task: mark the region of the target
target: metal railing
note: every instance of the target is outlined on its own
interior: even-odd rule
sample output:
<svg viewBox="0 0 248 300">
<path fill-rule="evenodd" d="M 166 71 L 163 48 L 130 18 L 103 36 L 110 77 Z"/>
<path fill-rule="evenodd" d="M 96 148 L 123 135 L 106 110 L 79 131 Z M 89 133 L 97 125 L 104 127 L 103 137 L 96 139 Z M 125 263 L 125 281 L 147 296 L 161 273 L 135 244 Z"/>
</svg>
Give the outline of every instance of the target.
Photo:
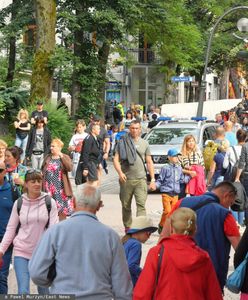
<svg viewBox="0 0 248 300">
<path fill-rule="evenodd" d="M 162 62 L 160 57 L 157 53 L 150 49 L 139 48 L 137 49 L 129 49 L 128 53 L 134 61 L 135 63 L 144 64 L 161 64 Z"/>
</svg>

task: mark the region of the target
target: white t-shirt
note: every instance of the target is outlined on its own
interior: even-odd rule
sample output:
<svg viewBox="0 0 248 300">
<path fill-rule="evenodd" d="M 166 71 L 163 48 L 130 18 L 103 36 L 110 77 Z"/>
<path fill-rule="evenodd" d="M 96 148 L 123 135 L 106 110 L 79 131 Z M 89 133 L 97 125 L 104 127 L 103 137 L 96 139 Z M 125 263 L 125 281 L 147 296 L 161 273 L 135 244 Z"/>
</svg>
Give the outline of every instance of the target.
<svg viewBox="0 0 248 300">
<path fill-rule="evenodd" d="M 75 146 L 79 143 L 83 141 L 88 134 L 89 133 L 84 132 L 82 133 L 77 133 L 73 135 L 70 141 L 69 146 Z"/>
<path fill-rule="evenodd" d="M 236 157 L 233 149 L 232 148 L 232 147 L 229 147 L 226 152 L 223 163 L 223 168 L 227 169 L 229 164 L 229 161 L 231 165 L 234 166 L 237 160 L 236 161 Z M 234 146 L 234 149 L 235 148 L 238 159 L 240 158 L 242 146 L 241 145 L 238 145 Z"/>
</svg>

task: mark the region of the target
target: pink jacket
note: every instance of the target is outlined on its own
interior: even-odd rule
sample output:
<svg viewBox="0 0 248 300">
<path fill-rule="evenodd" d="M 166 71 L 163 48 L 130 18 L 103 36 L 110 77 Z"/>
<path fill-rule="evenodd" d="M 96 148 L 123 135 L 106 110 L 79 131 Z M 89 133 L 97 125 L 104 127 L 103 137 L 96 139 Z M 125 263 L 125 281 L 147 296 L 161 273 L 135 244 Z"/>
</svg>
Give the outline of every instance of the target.
<svg viewBox="0 0 248 300">
<path fill-rule="evenodd" d="M 197 175 L 195 177 L 191 178 L 189 182 L 186 187 L 186 193 L 192 195 L 196 196 L 204 194 L 206 191 L 206 186 L 204 168 L 200 165 L 192 165 L 191 167 L 191 171 L 196 171 Z"/>
<path fill-rule="evenodd" d="M 20 256 L 25 258 L 30 259 L 32 255 L 34 249 L 38 243 L 43 233 L 44 233 L 48 218 L 48 213 L 46 205 L 45 200 L 46 193 L 42 192 L 40 197 L 33 200 L 29 200 L 26 193 L 22 195 L 23 201 L 19 217 L 17 212 L 17 200 L 13 206 L 12 211 L 7 227 L 6 232 L 4 236 L 0 245 L 0 251 L 4 254 L 13 241 L 14 249 L 14 256 Z M 55 200 L 51 199 L 51 203 L 52 205 L 50 213 L 50 218 L 49 227 L 58 222 L 58 213 Z M 16 229 L 19 223 L 19 218 L 20 218 L 21 227 L 20 228 L 16 236 Z"/>
</svg>

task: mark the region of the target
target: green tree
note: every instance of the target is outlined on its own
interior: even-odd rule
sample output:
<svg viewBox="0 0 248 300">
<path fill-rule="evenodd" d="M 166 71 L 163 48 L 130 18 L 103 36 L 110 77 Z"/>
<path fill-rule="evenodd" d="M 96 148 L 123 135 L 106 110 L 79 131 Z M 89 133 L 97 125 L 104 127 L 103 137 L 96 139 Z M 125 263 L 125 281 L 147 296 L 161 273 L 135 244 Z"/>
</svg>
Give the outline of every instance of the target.
<svg viewBox="0 0 248 300">
<path fill-rule="evenodd" d="M 213 39 L 208 66 L 210 70 L 215 70 L 221 78 L 224 76 L 223 81 L 222 79 L 223 84 L 221 87 L 221 98 L 227 98 L 226 92 L 227 90 L 226 83 L 228 79 L 226 77 L 230 73 L 226 71 L 232 67 L 237 65 L 237 59 L 236 55 L 239 49 L 243 47 L 243 43 L 239 40 L 233 37 L 232 32 L 236 32 L 236 23 L 243 15 L 243 11 L 241 10 L 234 13 L 232 13 L 223 19 L 219 25 Z M 195 58 L 197 63 L 197 67 L 189 70 L 191 74 L 196 76 L 196 80 L 201 83 L 204 65 L 204 57 L 210 32 L 219 17 L 228 9 L 235 6 L 243 5 L 246 3 L 239 3 L 235 0 L 227 0 L 223 1 L 213 0 L 208 1 L 198 0 L 187 0 L 186 3 L 188 11 L 190 12 L 197 27 L 201 33 L 202 39 L 201 51 Z"/>
<path fill-rule="evenodd" d="M 32 18 L 32 0 L 13 0 L 13 2 L 5 8 L 0 11 L 0 30 L 3 35 L 3 39 L 5 39 L 4 47 L 8 47 L 8 66 L 6 74 L 5 83 L 6 81 L 7 86 L 11 86 L 15 85 L 14 81 L 15 77 L 16 67 L 16 56 L 18 49 L 16 43 L 17 39 L 19 39 L 24 30 L 25 26 L 31 22 Z"/>
</svg>

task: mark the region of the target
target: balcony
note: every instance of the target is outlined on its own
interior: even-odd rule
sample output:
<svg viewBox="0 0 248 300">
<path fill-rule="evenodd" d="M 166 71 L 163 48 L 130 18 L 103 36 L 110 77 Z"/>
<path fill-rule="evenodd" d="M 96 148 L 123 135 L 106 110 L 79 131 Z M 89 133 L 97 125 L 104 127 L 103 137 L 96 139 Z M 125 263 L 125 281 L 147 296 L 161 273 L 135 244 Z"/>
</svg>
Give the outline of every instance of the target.
<svg viewBox="0 0 248 300">
<path fill-rule="evenodd" d="M 161 57 L 160 59 L 159 55 L 152 50 L 150 49 L 139 48 L 137 49 L 129 49 L 128 53 L 129 53 L 130 58 L 137 64 L 153 64 L 158 65 L 162 64 Z"/>
</svg>

